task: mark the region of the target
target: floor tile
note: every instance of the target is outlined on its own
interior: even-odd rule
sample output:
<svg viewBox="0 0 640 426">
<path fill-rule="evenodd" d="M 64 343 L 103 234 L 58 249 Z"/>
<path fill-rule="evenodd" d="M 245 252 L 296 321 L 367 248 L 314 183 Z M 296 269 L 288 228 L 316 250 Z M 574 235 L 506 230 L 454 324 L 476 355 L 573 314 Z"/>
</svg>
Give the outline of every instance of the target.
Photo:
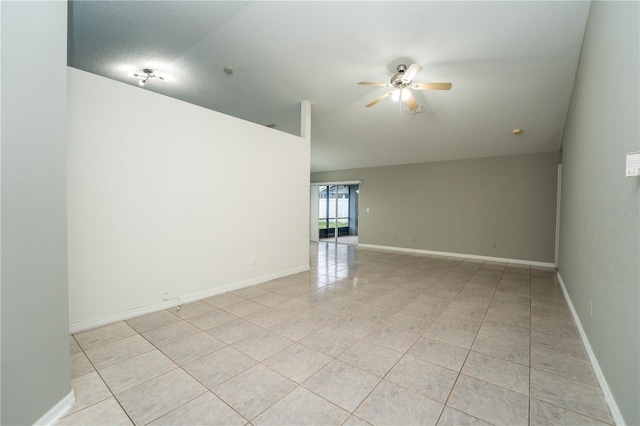
<svg viewBox="0 0 640 426">
<path fill-rule="evenodd" d="M 454 384 L 458 376 L 456 372 L 407 355 L 400 360 L 387 375 L 385 379 L 429 398 L 438 402 L 445 403 Z"/>
<path fill-rule="evenodd" d="M 489 311 L 494 310 L 502 311 L 511 312 L 515 314 L 524 315 L 528 318 L 530 317 L 530 311 L 531 309 L 530 304 L 526 304 L 514 302 L 513 301 L 496 299 L 494 298 L 489 308 Z"/>
<path fill-rule="evenodd" d="M 238 318 L 207 330 L 206 332 L 227 344 L 232 344 L 245 338 L 263 331 L 263 328 L 242 318 Z"/>
<path fill-rule="evenodd" d="M 535 345 L 531 351 L 531 367 L 588 384 L 598 387 L 599 385 L 591 364 L 588 360 L 575 358 L 558 353 L 548 351 L 545 347 Z"/>
<path fill-rule="evenodd" d="M 184 321 L 181 321 L 176 323 L 171 324 L 157 328 L 141 333 L 149 342 L 156 346 L 162 346 L 174 341 L 180 340 L 200 333 L 201 330 L 194 326 Z"/>
<path fill-rule="evenodd" d="M 420 334 L 413 332 L 402 331 L 394 326 L 385 325 L 381 325 L 363 337 L 365 339 L 397 352 L 405 353 L 416 341 L 419 338 Z"/>
<path fill-rule="evenodd" d="M 171 313 L 183 319 L 191 318 L 192 317 L 206 313 L 214 309 L 212 306 L 208 304 L 201 301 L 194 301 L 196 302 L 187 303 L 179 306 L 174 308 L 168 309 Z"/>
<path fill-rule="evenodd" d="M 212 310 L 189 318 L 188 317 L 187 321 L 194 326 L 202 330 L 207 330 L 220 325 L 231 321 L 237 319 L 236 316 L 217 308 L 213 307 L 212 306 Z"/>
<path fill-rule="evenodd" d="M 375 328 L 376 328 L 377 324 L 355 316 L 346 315 L 334 321 L 330 324 L 333 329 L 337 331 L 352 335 L 357 338 L 361 338 Z"/>
<path fill-rule="evenodd" d="M 531 334 L 531 347 L 543 349 L 549 352 L 562 356 L 567 356 L 578 359 L 589 360 L 586 351 L 582 342 L 577 340 L 564 338 L 551 334 L 533 331 Z"/>
<path fill-rule="evenodd" d="M 527 329 L 530 329 L 530 319 L 529 315 L 523 315 L 519 313 L 508 311 L 499 310 L 494 308 L 489 308 L 485 316 L 485 320 L 497 322 L 505 325 Z"/>
<path fill-rule="evenodd" d="M 436 325 L 445 325 L 459 328 L 477 333 L 479 330 L 482 322 L 482 318 L 478 318 L 465 315 L 457 314 L 445 311 L 438 317 L 434 323 Z"/>
<path fill-rule="evenodd" d="M 573 317 L 571 312 L 566 303 L 548 303 L 543 306 L 532 306 L 531 311 L 531 317 L 561 322 L 566 322 L 573 323 Z"/>
<path fill-rule="evenodd" d="M 74 335 L 75 338 L 80 347 L 85 350 L 121 339 L 135 335 L 137 332 L 124 322 L 120 322 L 109 325 L 88 331 L 79 333 Z"/>
<path fill-rule="evenodd" d="M 81 376 L 71 381 L 71 385 L 73 390 L 76 401 L 68 414 L 72 414 L 92 405 L 109 398 L 113 396 L 111 392 L 96 371 Z"/>
<path fill-rule="evenodd" d="M 456 327 L 438 324 L 433 324 L 422 336 L 435 340 L 451 344 L 468 349 L 470 349 L 476 337 L 476 333 Z"/>
<path fill-rule="evenodd" d="M 218 308 L 222 308 L 229 305 L 244 301 L 246 299 L 240 296 L 230 293 L 225 293 L 204 299 L 202 301 Z"/>
<path fill-rule="evenodd" d="M 607 423 L 614 423 L 610 413 L 601 390 L 597 387 L 589 385 L 549 373 L 533 368 L 531 371 L 531 397 L 544 401 L 549 403 Z"/>
<path fill-rule="evenodd" d="M 185 370 L 206 387 L 210 389 L 239 374 L 257 364 L 257 362 L 238 351 L 230 347 L 226 347 L 196 360 L 183 366 Z M 219 367 L 224 365 L 224 369 Z"/>
<path fill-rule="evenodd" d="M 533 331 L 541 332 L 555 335 L 559 337 L 568 338 L 576 340 L 580 340 L 580 336 L 577 327 L 573 323 L 559 322 L 536 318 L 531 318 L 531 326 Z"/>
<path fill-rule="evenodd" d="M 362 340 L 349 348 L 339 355 L 338 359 L 377 376 L 382 377 L 395 365 L 402 356 L 402 353 L 394 351 L 367 340 Z"/>
<path fill-rule="evenodd" d="M 477 352 L 471 351 L 468 356 L 461 373 L 525 395 L 529 395 L 529 368 L 525 366 L 507 361 Z"/>
<path fill-rule="evenodd" d="M 263 331 L 248 337 L 233 344 L 234 348 L 259 361 L 262 361 L 286 348 L 295 342 L 270 331 Z"/>
<path fill-rule="evenodd" d="M 104 368 L 99 371 L 101 376 L 114 394 L 117 394 L 170 371 L 177 368 L 176 364 L 158 350 L 154 350 L 120 362 Z"/>
<path fill-rule="evenodd" d="M 136 425 L 144 425 L 156 419 L 196 398 L 206 392 L 205 388 L 181 369 L 177 369 L 138 386 L 116 395 L 117 399 Z"/>
<path fill-rule="evenodd" d="M 408 333 L 413 334 L 421 334 L 425 332 L 431 325 L 433 321 L 426 320 L 422 318 L 406 315 L 399 312 L 387 318 L 384 324 L 391 326 Z"/>
<path fill-rule="evenodd" d="M 443 411 L 437 424 L 439 426 L 490 426 L 491 424 L 470 415 L 457 410 L 447 406 Z"/>
<path fill-rule="evenodd" d="M 511 338 L 493 336 L 479 332 L 472 347 L 473 351 L 479 352 L 499 358 L 508 361 L 520 364 L 525 366 L 529 366 L 530 359 L 530 355 L 529 351 L 530 347 L 528 341 L 524 341 Z"/>
<path fill-rule="evenodd" d="M 69 337 L 70 354 L 72 355 L 81 351 L 83 351 L 82 350 L 78 344 L 75 339 L 71 334 Z"/>
<path fill-rule="evenodd" d="M 155 349 L 149 342 L 137 333 L 136 335 L 110 343 L 94 348 L 90 349 L 86 351 L 87 356 L 96 368 L 101 369 L 125 360 Z"/>
<path fill-rule="evenodd" d="M 469 351 L 468 349 L 462 348 L 457 346 L 423 337 L 421 337 L 407 353 L 416 358 L 459 372 L 463 365 Z"/>
<path fill-rule="evenodd" d="M 209 334 L 202 332 L 190 337 L 159 346 L 160 350 L 177 364 L 181 366 L 218 350 L 226 346 L 226 345 Z"/>
<path fill-rule="evenodd" d="M 383 380 L 358 408 L 354 413 L 359 417 L 374 425 L 435 425 L 443 408 L 443 405 L 416 393 L 387 381 Z"/>
<path fill-rule="evenodd" d="M 527 396 L 506 389 L 465 375 L 460 375 L 449 398 L 447 405 L 493 424 L 516 425 L 528 425 L 529 400 Z"/>
<path fill-rule="evenodd" d="M 300 343 L 333 357 L 337 356 L 353 344 L 358 339 L 353 336 L 337 331 L 336 331 L 329 327 L 324 328 L 311 334 L 300 341 Z"/>
<path fill-rule="evenodd" d="M 71 368 L 71 380 L 90 372 L 95 371 L 94 367 L 86 356 L 84 352 L 78 352 L 70 356 Z"/>
<path fill-rule="evenodd" d="M 318 330 L 322 329 L 324 326 L 315 322 L 301 318 L 296 317 L 292 317 L 284 321 L 269 327 L 270 330 L 294 341 L 298 341 Z"/>
<path fill-rule="evenodd" d="M 297 385 L 285 377 L 262 365 L 256 365 L 213 389 L 214 393 L 244 417 L 249 420 L 253 419 L 261 413 L 294 389 Z"/>
<path fill-rule="evenodd" d="M 292 315 L 272 308 L 268 308 L 247 315 L 243 318 L 262 327 L 267 328 L 292 317 Z"/>
<path fill-rule="evenodd" d="M 79 401 L 64 421 L 71 424 L 114 423 L 196 424 L 342 424 L 347 426 L 377 424 L 520 424 L 601 424 L 613 421 L 561 289 L 551 269 L 439 256 L 407 254 L 320 243 L 310 245 L 310 271 L 211 297 L 78 334 L 69 338 L 74 393 Z M 116 398 L 128 401 L 131 418 L 127 417 L 98 373 L 118 392 Z"/>
<path fill-rule="evenodd" d="M 350 413 L 329 402 L 324 399 L 301 387 L 300 386 L 280 400 L 251 422 L 255 426 L 266 425 L 316 425 L 320 426 L 329 425 L 341 425 L 350 415 Z"/>
<path fill-rule="evenodd" d="M 61 419 L 56 425 L 75 425 L 80 426 L 103 425 L 118 426 L 133 425 L 129 418 L 115 399 L 111 397 L 68 416 Z"/>
<path fill-rule="evenodd" d="M 343 362 L 338 360 L 334 360 L 304 382 L 303 386 L 315 393 L 330 401 L 348 411 L 353 412 L 379 382 L 380 378 Z"/>
<path fill-rule="evenodd" d="M 269 292 L 269 293 L 250 299 L 253 301 L 262 304 L 266 306 L 273 307 L 273 306 L 288 300 L 290 299 L 289 297 L 276 293 Z"/>
<path fill-rule="evenodd" d="M 160 311 L 125 320 L 129 325 L 139 333 L 140 333 L 174 323 L 179 322 L 180 318 L 165 310 Z"/>
<path fill-rule="evenodd" d="M 297 383 L 303 382 L 331 361 L 333 358 L 301 344 L 296 343 L 267 359 L 262 363 Z"/>
<path fill-rule="evenodd" d="M 531 331 L 529 329 L 505 324 L 489 320 L 484 320 L 480 328 L 479 333 L 507 339 L 520 341 L 524 344 L 528 346 L 530 342 Z"/>
<path fill-rule="evenodd" d="M 251 299 L 257 297 L 266 295 L 272 292 L 259 288 L 258 286 L 249 286 L 244 288 L 237 290 L 231 292 L 231 294 L 237 295 L 246 299 Z"/>
<path fill-rule="evenodd" d="M 603 426 L 607 424 L 592 418 L 584 416 L 548 403 L 531 398 L 530 403 L 530 426 L 537 426 L 560 425 L 574 425 Z"/>
<path fill-rule="evenodd" d="M 263 310 L 267 308 L 265 305 L 257 303 L 253 301 L 249 300 L 243 300 L 243 301 L 222 307 L 223 310 L 234 315 L 242 317 L 258 311 Z"/>
<path fill-rule="evenodd" d="M 341 425 L 343 426 L 371 426 L 371 424 L 360 418 L 354 415 L 352 415 L 347 419 L 348 420 Z"/>
<path fill-rule="evenodd" d="M 479 319 L 483 319 L 485 314 L 487 310 L 487 307 L 479 306 L 472 304 L 467 303 L 460 301 L 454 300 L 445 308 L 444 313 L 453 313 L 451 314 L 466 316 Z"/>
<path fill-rule="evenodd" d="M 159 418 L 151 423 L 151 425 L 181 426 L 230 425 L 244 425 L 248 422 L 211 392 L 207 392 L 192 400 Z"/>
</svg>

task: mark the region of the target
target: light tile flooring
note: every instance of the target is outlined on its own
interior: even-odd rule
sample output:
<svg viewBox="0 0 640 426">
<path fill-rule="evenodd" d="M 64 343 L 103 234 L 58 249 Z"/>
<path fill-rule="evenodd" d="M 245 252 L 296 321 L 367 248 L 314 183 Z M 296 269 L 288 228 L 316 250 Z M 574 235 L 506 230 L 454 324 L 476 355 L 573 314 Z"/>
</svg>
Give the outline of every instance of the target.
<svg viewBox="0 0 640 426">
<path fill-rule="evenodd" d="M 246 425 L 356 425 L 377 424 L 412 425 L 422 424 L 581 425 L 614 424 L 553 270 L 475 260 L 366 250 L 349 245 L 311 244 L 311 271 L 184 305 L 179 309 L 165 310 L 71 336 L 73 384 L 77 403 L 61 424 Z"/>
</svg>

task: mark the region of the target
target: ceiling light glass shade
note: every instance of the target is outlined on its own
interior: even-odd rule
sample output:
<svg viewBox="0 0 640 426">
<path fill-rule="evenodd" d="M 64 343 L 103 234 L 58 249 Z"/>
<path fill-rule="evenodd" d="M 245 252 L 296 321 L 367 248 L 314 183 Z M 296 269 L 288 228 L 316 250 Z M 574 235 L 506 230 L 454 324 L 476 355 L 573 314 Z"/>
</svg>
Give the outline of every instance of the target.
<svg viewBox="0 0 640 426">
<path fill-rule="evenodd" d="M 393 91 L 391 97 L 394 102 L 398 102 L 401 98 L 402 100 L 403 101 L 407 101 L 409 99 L 410 93 L 408 89 L 407 88 L 403 88 L 401 89 L 397 89 Z"/>
</svg>

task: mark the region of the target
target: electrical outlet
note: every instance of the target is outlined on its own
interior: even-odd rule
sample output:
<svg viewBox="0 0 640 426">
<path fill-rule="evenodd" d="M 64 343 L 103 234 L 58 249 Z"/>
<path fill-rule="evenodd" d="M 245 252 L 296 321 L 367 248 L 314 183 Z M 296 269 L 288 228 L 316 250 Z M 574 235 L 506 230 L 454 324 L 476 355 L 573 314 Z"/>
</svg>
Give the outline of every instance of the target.
<svg viewBox="0 0 640 426">
<path fill-rule="evenodd" d="M 256 265 L 257 261 L 256 256 L 252 256 L 251 259 L 251 265 Z"/>
<path fill-rule="evenodd" d="M 589 314 L 590 318 L 592 318 L 593 312 L 593 304 L 590 300 L 589 305 Z"/>
<path fill-rule="evenodd" d="M 497 244 L 496 240 L 493 240 L 492 243 L 492 248 L 497 248 Z"/>
</svg>

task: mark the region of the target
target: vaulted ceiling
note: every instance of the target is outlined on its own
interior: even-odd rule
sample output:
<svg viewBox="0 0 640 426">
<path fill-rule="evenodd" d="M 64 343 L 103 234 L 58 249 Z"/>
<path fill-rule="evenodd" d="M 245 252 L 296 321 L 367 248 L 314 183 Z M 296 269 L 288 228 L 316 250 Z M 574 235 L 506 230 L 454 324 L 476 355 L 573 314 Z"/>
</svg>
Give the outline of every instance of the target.
<svg viewBox="0 0 640 426">
<path fill-rule="evenodd" d="M 447 2 L 415 1 L 338 2 L 276 1 L 245 2 L 233 1 L 71 1 L 69 7 L 69 37 L 68 64 L 73 67 L 140 87 L 131 73 L 150 68 L 166 80 L 151 79 L 141 90 L 149 90 L 263 125 L 275 125 L 275 130 L 296 134 L 300 133 L 300 102 L 307 99 L 312 103 L 311 166 L 314 171 L 551 151 L 559 151 L 590 3 L 582 1 Z M 365 105 L 390 89 L 357 85 L 359 81 L 388 82 L 400 63 L 424 66 L 413 82 L 452 82 L 452 90 L 413 92 L 422 112 L 407 114 L 406 105 L 387 99 L 368 109 Z M 517 137 L 511 132 L 518 127 L 525 131 Z M 229 66 L 233 74 L 223 72 Z"/>
</svg>

